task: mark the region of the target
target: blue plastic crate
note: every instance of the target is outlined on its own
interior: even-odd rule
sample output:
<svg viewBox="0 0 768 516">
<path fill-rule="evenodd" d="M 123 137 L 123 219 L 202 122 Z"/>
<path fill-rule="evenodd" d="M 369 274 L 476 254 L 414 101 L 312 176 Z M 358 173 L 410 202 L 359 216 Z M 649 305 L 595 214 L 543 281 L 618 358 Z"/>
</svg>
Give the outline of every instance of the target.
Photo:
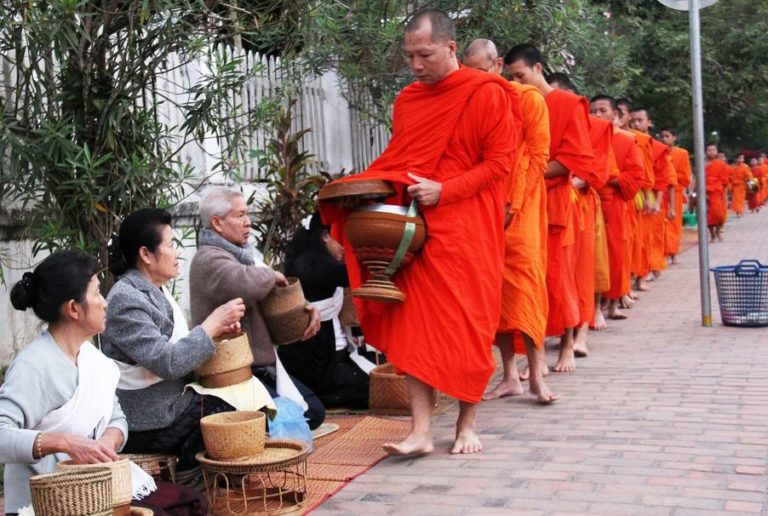
<svg viewBox="0 0 768 516">
<path fill-rule="evenodd" d="M 725 326 L 754 327 L 763 327 L 768 326 L 768 266 L 762 265 L 758 260 L 742 260 L 738 265 L 720 266 L 711 269 L 714 274 L 722 321 Z"/>
</svg>

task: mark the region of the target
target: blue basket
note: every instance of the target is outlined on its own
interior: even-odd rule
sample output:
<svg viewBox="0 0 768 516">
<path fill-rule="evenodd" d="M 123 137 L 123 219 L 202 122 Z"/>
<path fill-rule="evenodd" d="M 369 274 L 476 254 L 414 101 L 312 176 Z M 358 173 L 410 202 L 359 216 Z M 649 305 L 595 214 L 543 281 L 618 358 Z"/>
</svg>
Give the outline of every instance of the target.
<svg viewBox="0 0 768 516">
<path fill-rule="evenodd" d="M 714 274 L 716 285 L 719 305 L 723 324 L 727 326 L 750 327 L 763 327 L 768 326 L 768 266 L 762 265 L 758 260 L 743 260 L 737 265 L 715 267 L 711 269 Z"/>
</svg>

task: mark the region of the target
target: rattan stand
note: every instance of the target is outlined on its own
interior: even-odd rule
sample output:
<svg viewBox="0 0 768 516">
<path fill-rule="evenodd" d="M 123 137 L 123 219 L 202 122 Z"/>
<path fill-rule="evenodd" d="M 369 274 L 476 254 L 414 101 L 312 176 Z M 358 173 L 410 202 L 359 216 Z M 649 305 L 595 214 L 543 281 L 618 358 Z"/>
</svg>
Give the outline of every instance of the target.
<svg viewBox="0 0 768 516">
<path fill-rule="evenodd" d="M 301 510 L 306 495 L 307 459 L 307 446 L 303 441 L 289 440 L 267 440 L 262 454 L 236 461 L 216 461 L 207 457 L 206 452 L 200 452 L 195 456 L 202 468 L 206 489 L 210 504 L 210 513 L 214 515 L 246 515 L 258 514 L 277 515 L 298 514 Z"/>
</svg>

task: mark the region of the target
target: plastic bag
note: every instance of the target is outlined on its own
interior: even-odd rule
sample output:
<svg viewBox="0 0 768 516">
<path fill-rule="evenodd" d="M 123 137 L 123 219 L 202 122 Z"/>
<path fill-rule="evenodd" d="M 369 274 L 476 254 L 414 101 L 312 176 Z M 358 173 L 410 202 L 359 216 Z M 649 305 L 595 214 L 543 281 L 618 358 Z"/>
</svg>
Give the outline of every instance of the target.
<svg viewBox="0 0 768 516">
<path fill-rule="evenodd" d="M 270 438 L 277 439 L 291 439 L 300 440 L 306 442 L 308 446 L 308 453 L 312 452 L 313 448 L 313 440 L 311 431 L 304 415 L 304 411 L 302 407 L 294 401 L 284 397 L 276 397 L 273 400 L 277 408 L 277 414 L 274 419 L 269 421 L 269 432 Z"/>
</svg>

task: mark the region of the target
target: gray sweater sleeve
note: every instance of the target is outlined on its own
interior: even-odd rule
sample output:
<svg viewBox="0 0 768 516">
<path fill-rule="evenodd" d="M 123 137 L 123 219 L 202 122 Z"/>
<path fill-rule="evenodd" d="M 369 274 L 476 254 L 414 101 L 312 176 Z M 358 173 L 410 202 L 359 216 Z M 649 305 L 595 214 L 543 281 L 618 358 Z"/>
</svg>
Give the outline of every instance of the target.
<svg viewBox="0 0 768 516">
<path fill-rule="evenodd" d="M 168 380 L 183 378 L 215 353 L 215 347 L 212 340 L 200 326 L 193 328 L 187 336 L 173 343 L 160 330 L 147 309 L 147 302 L 133 296 L 116 295 L 109 298 L 107 326 L 103 337 L 132 360 L 162 378 Z"/>
</svg>

